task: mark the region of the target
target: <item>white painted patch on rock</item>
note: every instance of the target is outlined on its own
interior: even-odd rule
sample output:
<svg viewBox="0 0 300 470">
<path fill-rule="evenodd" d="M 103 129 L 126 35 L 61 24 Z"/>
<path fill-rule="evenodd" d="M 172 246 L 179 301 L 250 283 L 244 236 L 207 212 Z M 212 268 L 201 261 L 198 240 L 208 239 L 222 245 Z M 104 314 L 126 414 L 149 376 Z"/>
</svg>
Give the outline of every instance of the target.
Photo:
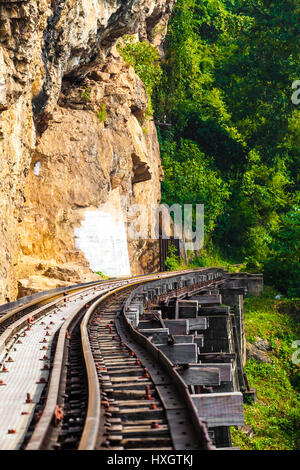
<svg viewBox="0 0 300 470">
<path fill-rule="evenodd" d="M 35 163 L 34 168 L 34 175 L 39 176 L 40 172 L 40 163 L 39 161 Z"/>
<path fill-rule="evenodd" d="M 75 238 L 76 248 L 82 251 L 90 264 L 90 268 L 95 272 L 101 272 L 106 275 L 111 277 L 130 276 L 131 274 L 128 252 L 126 228 L 120 207 L 118 194 L 116 194 L 117 198 L 112 197 L 111 202 L 101 205 L 99 209 L 85 211 L 85 218 L 80 228 L 75 228 Z"/>
</svg>

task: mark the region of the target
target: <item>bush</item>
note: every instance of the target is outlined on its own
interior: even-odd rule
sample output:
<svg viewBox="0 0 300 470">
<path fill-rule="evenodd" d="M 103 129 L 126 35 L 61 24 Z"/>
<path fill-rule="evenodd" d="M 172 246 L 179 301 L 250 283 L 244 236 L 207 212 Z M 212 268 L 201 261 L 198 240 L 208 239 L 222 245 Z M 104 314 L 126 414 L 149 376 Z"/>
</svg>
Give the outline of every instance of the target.
<svg viewBox="0 0 300 470">
<path fill-rule="evenodd" d="M 103 103 L 97 113 L 97 116 L 100 122 L 102 123 L 106 121 L 107 120 L 107 116 L 106 107 L 104 103 Z"/>
<path fill-rule="evenodd" d="M 89 87 L 87 86 L 86 86 L 84 91 L 83 91 L 81 95 L 81 99 L 85 101 L 90 101 L 90 93 L 91 91 Z"/>
<path fill-rule="evenodd" d="M 106 275 L 102 272 L 100 271 L 95 273 L 100 276 L 103 280 L 108 280 L 109 278 L 110 277 Z"/>
<path fill-rule="evenodd" d="M 166 259 L 165 264 L 167 271 L 175 271 L 181 268 L 180 259 L 178 255 L 176 255 L 176 247 L 173 245 L 169 245 L 168 254 L 167 258 Z"/>
<path fill-rule="evenodd" d="M 154 87 L 161 80 L 162 72 L 159 54 L 156 48 L 146 41 L 141 41 L 135 42 L 134 37 L 127 35 L 122 38 L 124 45 L 118 44 L 117 48 L 124 60 L 133 67 L 136 73 L 144 83 L 148 97 L 147 115 L 152 115 L 153 113 L 152 101 L 151 99 Z"/>
</svg>

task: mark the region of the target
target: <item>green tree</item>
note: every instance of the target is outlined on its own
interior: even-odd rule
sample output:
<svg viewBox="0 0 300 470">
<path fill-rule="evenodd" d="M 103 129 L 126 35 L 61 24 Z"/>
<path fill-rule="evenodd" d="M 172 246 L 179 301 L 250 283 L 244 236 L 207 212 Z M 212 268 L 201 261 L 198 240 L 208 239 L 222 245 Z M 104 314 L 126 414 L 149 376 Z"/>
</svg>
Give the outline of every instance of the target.
<svg viewBox="0 0 300 470">
<path fill-rule="evenodd" d="M 205 208 L 205 231 L 207 235 L 211 234 L 215 227 L 218 217 L 224 211 L 225 203 L 229 197 L 228 185 L 221 179 L 217 171 L 213 168 L 213 164 L 204 155 L 193 141 L 181 139 L 178 145 L 174 142 L 165 141 L 161 145 L 161 150 L 163 166 L 165 174 L 165 179 L 163 183 L 163 202 L 170 205 L 177 203 L 182 205 L 187 204 L 204 204 Z"/>
</svg>

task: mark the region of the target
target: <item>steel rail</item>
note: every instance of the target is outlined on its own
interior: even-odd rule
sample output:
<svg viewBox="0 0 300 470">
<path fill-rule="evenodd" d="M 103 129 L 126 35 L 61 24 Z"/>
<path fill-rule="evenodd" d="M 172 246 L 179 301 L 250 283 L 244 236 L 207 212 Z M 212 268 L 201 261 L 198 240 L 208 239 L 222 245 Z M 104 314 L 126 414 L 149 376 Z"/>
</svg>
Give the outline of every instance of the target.
<svg viewBox="0 0 300 470">
<path fill-rule="evenodd" d="M 47 396 L 46 404 L 44 408 L 43 413 L 34 430 L 29 442 L 26 447 L 26 450 L 37 450 L 42 449 L 48 434 L 49 430 L 54 414 L 58 399 L 59 390 L 61 381 L 62 368 L 65 351 L 67 330 L 69 331 L 70 327 L 82 309 L 82 307 L 80 307 L 66 320 L 60 329 L 53 362 L 52 367 L 49 388 Z"/>
<path fill-rule="evenodd" d="M 51 301 L 51 299 L 63 299 L 67 298 L 73 294 L 83 291 L 98 287 L 103 284 L 106 284 L 110 282 L 116 282 L 116 280 L 112 281 L 98 281 L 78 287 L 72 286 L 74 287 L 56 293 L 52 293 L 44 297 L 33 300 L 7 312 L 7 313 L 2 312 L 0 318 L 0 326 L 4 324 L 8 320 L 15 315 L 35 305 L 38 305 L 47 301 Z M 49 305 L 47 303 L 45 306 Z"/>
<path fill-rule="evenodd" d="M 42 415 L 34 430 L 29 442 L 26 447 L 26 450 L 38 450 L 43 448 L 48 435 L 54 414 L 55 408 L 58 403 L 58 398 L 65 352 L 67 332 L 75 321 L 82 310 L 82 306 L 75 310 L 71 316 L 66 320 L 60 329 L 57 342 L 53 364 L 51 374 L 46 402 Z M 93 300 L 102 294 L 97 293 Z M 113 281 L 115 285 L 117 281 Z M 111 290 L 115 288 L 114 286 Z"/>
<path fill-rule="evenodd" d="M 12 339 L 21 329 L 28 325 L 28 320 L 33 317 L 35 321 L 46 315 L 60 305 L 64 305 L 64 301 L 68 301 L 74 297 L 78 297 L 87 294 L 93 295 L 92 301 L 100 296 L 102 292 L 97 292 L 98 289 L 104 286 L 101 282 L 87 287 L 82 287 L 74 292 L 73 291 L 68 294 L 61 297 L 29 313 L 26 313 L 8 326 L 0 336 L 0 353 L 4 352 Z M 63 357 L 59 354 L 64 348 L 62 338 L 66 337 L 66 333 L 79 313 L 84 307 L 85 302 L 82 298 L 81 307 L 74 310 L 68 318 L 62 325 L 58 334 L 60 339 L 56 344 L 56 359 L 59 355 L 61 359 Z M 117 285 L 128 281 L 118 281 L 114 280 L 104 284 L 107 289 L 114 289 Z M 61 361 L 59 358 L 54 365 L 55 372 L 61 365 Z M 56 379 L 60 378 L 51 373 L 50 378 L 54 384 Z M 46 412 L 43 419 L 47 419 L 47 412 Z M 50 415 L 53 417 L 53 413 L 51 411 L 48 419 Z M 57 397 L 55 400 L 55 406 L 57 403 Z M 54 389 L 57 385 L 53 385 Z M 89 299 L 89 304 L 92 299 Z"/>
<path fill-rule="evenodd" d="M 77 292 L 71 292 L 67 295 L 59 296 L 53 301 L 44 305 L 29 313 L 24 312 L 22 316 L 6 326 L 4 331 L 1 333 L 0 331 L 0 354 L 11 339 L 13 335 L 17 333 L 29 319 L 31 317 L 37 319 L 46 314 L 48 311 L 57 306 L 66 300 L 68 300 L 74 296 L 88 292 L 102 285 L 100 282 L 99 284 L 88 287 L 83 287 L 77 290 Z M 11 313 L 6 317 L 0 318 L 0 326 L 4 327 L 3 323 L 8 320 L 14 315 L 18 316 L 22 312 L 22 308 L 18 313 Z M 110 281 L 115 283 L 117 281 Z M 23 310 L 27 310 L 25 308 Z"/>
</svg>

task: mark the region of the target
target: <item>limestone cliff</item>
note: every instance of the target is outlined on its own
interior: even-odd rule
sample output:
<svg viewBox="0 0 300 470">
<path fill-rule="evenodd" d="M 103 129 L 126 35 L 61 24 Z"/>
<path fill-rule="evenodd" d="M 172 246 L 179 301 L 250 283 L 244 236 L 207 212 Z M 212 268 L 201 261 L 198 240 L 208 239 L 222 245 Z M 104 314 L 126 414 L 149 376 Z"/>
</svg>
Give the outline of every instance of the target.
<svg viewBox="0 0 300 470">
<path fill-rule="evenodd" d="M 143 83 L 119 55 L 115 46 L 117 40 L 125 34 L 136 34 L 140 40 L 146 40 L 161 48 L 174 0 L 0 0 L 0 229 L 0 303 L 33 291 L 96 278 L 91 269 L 91 261 L 76 239 L 90 211 L 98 211 L 99 205 L 116 198 L 122 206 L 122 196 L 126 196 L 128 204 L 142 203 L 148 205 L 159 201 L 162 174 L 155 126 L 150 119 L 143 125 L 142 118 L 147 106 L 147 97 Z M 128 253 L 132 274 L 153 270 L 156 261 L 157 247 L 149 242 L 128 240 Z"/>
</svg>

